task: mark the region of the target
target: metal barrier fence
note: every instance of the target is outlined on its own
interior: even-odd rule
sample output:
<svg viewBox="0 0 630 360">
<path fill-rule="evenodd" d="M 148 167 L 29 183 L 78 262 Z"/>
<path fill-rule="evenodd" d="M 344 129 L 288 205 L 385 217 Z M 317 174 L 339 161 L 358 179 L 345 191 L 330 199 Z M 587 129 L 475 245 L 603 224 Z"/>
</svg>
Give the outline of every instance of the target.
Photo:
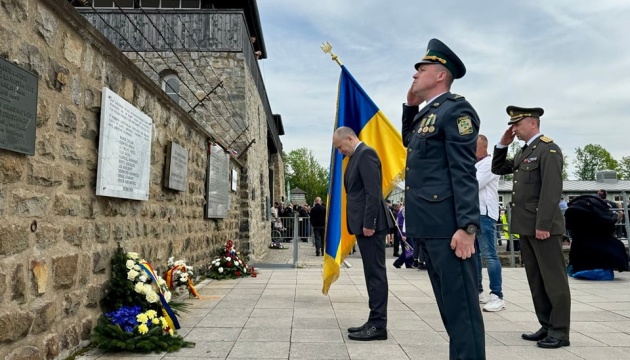
<svg viewBox="0 0 630 360">
<path fill-rule="evenodd" d="M 300 243 L 308 243 L 313 236 L 313 231 L 309 217 L 304 217 L 295 216 L 291 217 L 280 217 L 272 219 L 271 228 L 271 242 L 292 243 L 293 247 L 293 264 L 297 267 L 298 259 L 298 254 Z"/>
</svg>

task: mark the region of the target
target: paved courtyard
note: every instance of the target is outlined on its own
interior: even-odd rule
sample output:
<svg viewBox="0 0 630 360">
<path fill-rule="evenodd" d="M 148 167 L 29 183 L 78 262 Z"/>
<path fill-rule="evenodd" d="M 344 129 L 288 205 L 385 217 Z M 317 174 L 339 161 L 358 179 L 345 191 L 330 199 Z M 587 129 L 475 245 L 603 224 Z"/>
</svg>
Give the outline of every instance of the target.
<svg viewBox="0 0 630 360">
<path fill-rule="evenodd" d="M 182 328 L 178 333 L 197 346 L 169 354 L 103 354 L 94 349 L 78 360 L 105 359 L 308 359 L 448 359 L 448 341 L 433 296 L 427 273 L 413 269 L 395 269 L 391 264 L 394 258 L 388 257 L 389 298 L 388 315 L 389 338 L 385 341 L 357 342 L 347 339 L 346 327 L 362 325 L 368 316 L 367 297 L 360 258 L 349 258 L 353 268 L 342 268 L 340 278 L 332 287 L 328 296 L 321 295 L 321 268 L 309 267 L 298 269 L 262 268 L 258 277 L 219 281 L 205 281 L 199 285 L 203 300 L 190 300 L 192 312 L 181 317 Z M 571 346 L 552 350 L 539 349 L 534 343 L 521 340 L 520 333 L 538 329 L 524 269 L 507 267 L 503 272 L 503 284 L 507 309 L 497 313 L 484 313 L 487 358 L 500 360 L 533 359 L 630 359 L 630 273 L 615 273 L 615 281 L 603 282 L 570 280 L 572 295 L 572 319 Z"/>
</svg>

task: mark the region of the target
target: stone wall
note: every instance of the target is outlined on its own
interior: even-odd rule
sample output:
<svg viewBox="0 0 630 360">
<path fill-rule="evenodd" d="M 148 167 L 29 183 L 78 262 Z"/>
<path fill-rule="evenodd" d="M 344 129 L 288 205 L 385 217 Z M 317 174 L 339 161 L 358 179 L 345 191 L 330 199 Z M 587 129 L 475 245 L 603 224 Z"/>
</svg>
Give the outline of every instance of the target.
<svg viewBox="0 0 630 360">
<path fill-rule="evenodd" d="M 109 261 L 118 242 L 126 249 L 139 252 L 157 267 L 163 267 L 169 255 L 185 259 L 196 267 L 207 263 L 216 248 L 230 238 L 246 240 L 254 254 L 262 253 L 268 226 L 260 201 L 266 196 L 268 163 L 265 133 L 240 160 L 231 159 L 231 167 L 239 170 L 241 177 L 239 193 L 232 193 L 230 214 L 225 220 L 206 220 L 203 215 L 207 153 L 207 140 L 216 134 L 208 123 L 199 123 L 166 96 L 160 88 L 83 19 L 66 1 L 46 0 L 3 0 L 0 9 L 0 55 L 39 76 L 36 155 L 30 157 L 0 149 L 0 330 L 0 359 L 48 359 L 63 358 L 88 338 L 99 312 L 98 303 L 109 275 Z M 108 87 L 151 117 L 154 123 L 151 153 L 150 197 L 147 202 L 95 196 L 101 88 Z M 163 177 L 166 146 L 171 141 L 176 141 L 189 151 L 187 192 L 165 190 Z M 248 118 L 256 118 L 256 100 L 246 100 Z M 262 130 L 253 125 L 248 131 L 249 140 Z M 247 80 L 243 80 L 243 90 L 251 87 Z M 254 96 L 253 90 L 246 90 L 247 97 Z"/>
</svg>

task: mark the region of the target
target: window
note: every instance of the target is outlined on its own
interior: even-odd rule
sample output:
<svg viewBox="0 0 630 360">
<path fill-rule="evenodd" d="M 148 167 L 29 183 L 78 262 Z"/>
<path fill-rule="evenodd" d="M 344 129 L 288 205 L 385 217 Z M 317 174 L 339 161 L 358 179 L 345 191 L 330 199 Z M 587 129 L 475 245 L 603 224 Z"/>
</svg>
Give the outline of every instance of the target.
<svg viewBox="0 0 630 360">
<path fill-rule="evenodd" d="M 166 93 L 170 97 L 177 103 L 179 104 L 180 96 L 180 82 L 178 77 L 174 74 L 169 74 L 162 77 L 162 88 Z"/>
<path fill-rule="evenodd" d="M 117 8 L 116 3 L 119 6 L 122 8 L 133 8 L 134 6 L 134 0 L 117 0 L 115 5 L 113 0 L 92 0 L 93 6 L 93 7 L 98 8 Z"/>
<path fill-rule="evenodd" d="M 140 6 L 144 8 L 183 8 L 200 9 L 200 0 L 140 0 Z M 105 0 L 100 0 L 100 1 L 104 1 Z M 95 1 L 99 1 L 99 0 L 95 0 Z"/>
</svg>

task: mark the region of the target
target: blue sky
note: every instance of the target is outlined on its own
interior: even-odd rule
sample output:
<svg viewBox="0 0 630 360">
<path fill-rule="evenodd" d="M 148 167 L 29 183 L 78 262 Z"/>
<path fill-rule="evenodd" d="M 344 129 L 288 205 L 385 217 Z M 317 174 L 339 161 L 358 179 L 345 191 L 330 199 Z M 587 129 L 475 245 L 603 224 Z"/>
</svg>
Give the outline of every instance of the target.
<svg viewBox="0 0 630 360">
<path fill-rule="evenodd" d="M 439 38 L 458 54 L 467 67 L 467 75 L 453 84 L 452 92 L 464 95 L 476 109 L 481 119 L 481 133 L 487 135 L 491 144 L 496 143 L 507 126 L 506 105 L 542 107 L 546 110 L 541 122 L 541 131 L 555 140 L 569 158 L 569 177 L 573 178 L 574 149 L 590 143 L 603 145 L 617 160 L 630 155 L 630 46 L 630 0 L 577 1 L 573 0 L 451 1 L 436 2 L 352 0 L 291 1 L 286 0 L 259 0 L 258 4 L 268 56 L 260 62 L 273 113 L 281 113 L 286 133 L 282 138 L 286 152 L 303 146 L 311 149 L 322 166 L 329 167 L 332 134 L 334 123 L 339 68 L 319 47 L 326 40 L 360 84 L 395 126 L 400 129 L 401 108 L 415 72 L 413 65 L 422 57 L 431 38 Z"/>
</svg>

